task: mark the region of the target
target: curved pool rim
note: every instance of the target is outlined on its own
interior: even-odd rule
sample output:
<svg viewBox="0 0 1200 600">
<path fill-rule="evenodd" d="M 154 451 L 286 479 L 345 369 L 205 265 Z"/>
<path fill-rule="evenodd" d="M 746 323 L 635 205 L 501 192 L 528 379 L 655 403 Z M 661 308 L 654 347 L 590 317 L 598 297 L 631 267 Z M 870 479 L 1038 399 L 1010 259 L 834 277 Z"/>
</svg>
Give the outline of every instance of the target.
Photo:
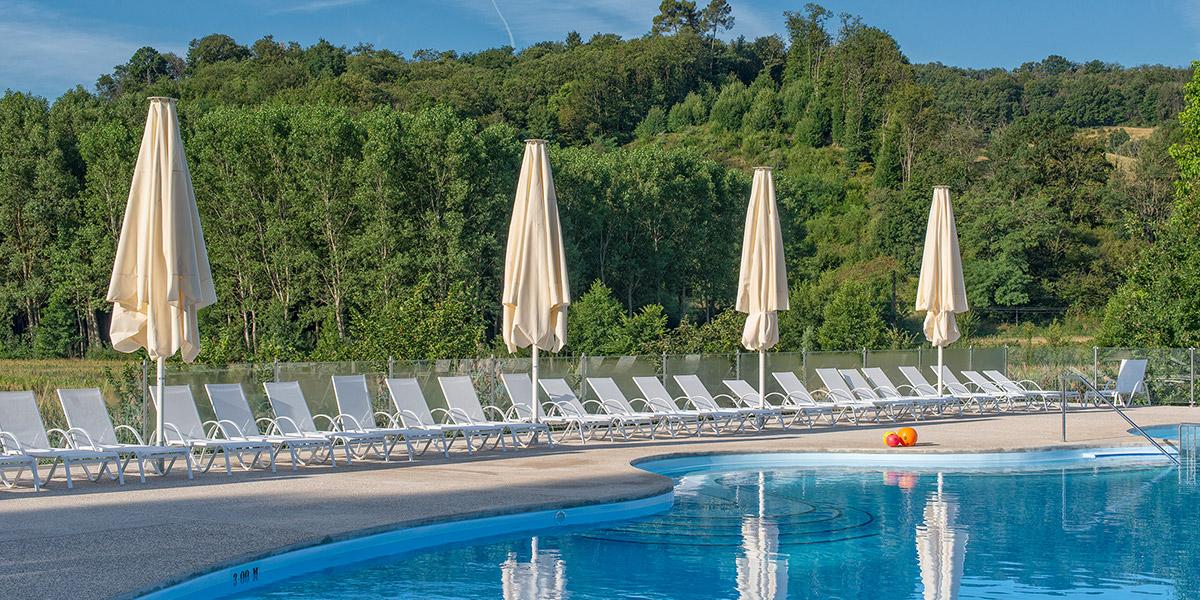
<svg viewBox="0 0 1200 600">
<path fill-rule="evenodd" d="M 239 564 L 226 566 L 177 583 L 133 596 L 141 600 L 220 599 L 304 575 L 457 543 L 471 542 L 493 537 L 571 527 L 583 527 L 653 515 L 671 508 L 674 498 L 673 491 L 631 500 L 446 521 L 401 528 L 279 552 Z M 652 456 L 630 462 L 631 466 L 667 477 L 691 473 L 739 470 L 751 468 L 844 468 L 983 469 L 1031 468 L 1104 463 L 1118 466 L 1125 462 L 1168 461 L 1150 445 L 1090 448 L 1042 449 L 981 452 L 928 452 L 907 454 L 894 452 L 816 452 L 684 453 Z"/>
</svg>

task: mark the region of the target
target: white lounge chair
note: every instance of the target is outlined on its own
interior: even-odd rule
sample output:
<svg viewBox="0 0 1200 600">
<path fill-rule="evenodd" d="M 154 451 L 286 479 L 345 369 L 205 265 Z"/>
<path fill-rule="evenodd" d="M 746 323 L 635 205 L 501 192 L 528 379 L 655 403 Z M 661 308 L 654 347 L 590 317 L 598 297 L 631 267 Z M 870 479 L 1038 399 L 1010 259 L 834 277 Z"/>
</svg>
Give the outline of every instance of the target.
<svg viewBox="0 0 1200 600">
<path fill-rule="evenodd" d="M 386 383 L 396 411 L 394 419 L 409 428 L 426 430 L 443 436 L 443 454 L 448 457 L 450 449 L 456 439 L 461 436 L 465 440 L 468 454 L 473 454 L 477 446 L 481 448 L 485 447 L 489 439 L 494 439 L 493 445 L 503 443 L 504 427 L 497 425 L 481 424 L 477 425 L 440 422 L 436 421 L 415 378 L 396 379 L 388 378 Z M 449 418 L 449 411 L 440 408 L 433 410 L 443 414 L 444 420 Z"/>
<path fill-rule="evenodd" d="M 998 412 L 1002 412 L 1013 408 L 1015 398 L 1001 390 L 999 393 L 982 388 L 975 382 L 961 382 L 948 366 L 942 365 L 942 378 L 943 386 L 956 394 L 965 391 L 983 395 L 991 404 L 991 408 Z M 936 364 L 929 366 L 936 380 L 938 373 Z"/>
<path fill-rule="evenodd" d="M 609 411 L 635 417 L 649 419 L 652 423 L 652 438 L 654 429 L 665 427 L 670 437 L 675 438 L 679 431 L 691 425 L 699 432 L 699 416 L 680 414 L 677 409 L 669 410 L 661 406 L 657 406 L 640 398 L 630 401 L 619 388 L 613 378 L 605 377 L 588 377 L 587 382 L 602 403 Z M 633 402 L 641 402 L 644 410 L 636 409 Z"/>
<path fill-rule="evenodd" d="M 624 411 L 614 403 L 597 400 L 580 401 L 565 380 L 560 378 L 539 379 L 539 383 L 549 398 L 549 408 L 552 419 L 556 414 L 567 420 L 568 425 L 575 421 L 573 426 L 579 429 L 581 440 L 585 429 L 590 429 L 594 432 L 604 429 L 611 441 L 617 432 L 626 440 L 631 437 L 630 428 L 653 439 L 657 426 L 657 420 L 651 415 L 639 415 Z M 505 384 L 511 397 L 520 398 L 522 392 L 528 392 L 530 385 L 530 379 L 523 374 L 515 375 L 505 375 Z M 587 413 L 587 405 L 595 406 L 601 413 L 597 414 Z"/>
<path fill-rule="evenodd" d="M 924 398 L 917 396 L 906 396 L 893 389 L 879 389 L 872 385 L 859 369 L 841 369 L 840 372 L 853 391 L 862 390 L 862 396 L 882 406 L 893 415 L 900 418 L 906 412 L 915 419 L 919 420 L 930 413 L 939 413 L 944 403 L 940 398 Z"/>
<path fill-rule="evenodd" d="M 716 412 L 726 410 L 732 410 L 736 412 L 741 420 L 738 431 L 742 430 L 747 422 L 751 423 L 756 431 L 760 431 L 764 429 L 767 422 L 772 419 L 777 419 L 782 428 L 786 428 L 786 424 L 782 415 L 782 411 L 776 408 L 764 408 L 760 406 L 751 407 L 743 404 L 742 399 L 732 394 L 718 394 L 713 396 L 697 375 L 676 375 L 674 378 L 676 382 L 698 409 Z M 734 405 L 733 409 L 722 407 L 719 402 L 722 398 Z"/>
<path fill-rule="evenodd" d="M 1089 391 L 1084 395 L 1085 399 L 1090 399 L 1099 404 L 1102 398 L 1121 406 L 1127 406 L 1132 403 L 1137 394 L 1142 394 L 1149 402 L 1149 393 L 1144 381 L 1147 368 L 1147 359 L 1121 359 L 1117 378 L 1107 386 L 1099 390 L 1099 398 L 1095 392 Z"/>
<path fill-rule="evenodd" d="M 672 412 L 685 419 L 696 419 L 698 435 L 707 424 L 716 435 L 720 435 L 725 427 L 730 426 L 733 420 L 739 419 L 741 415 L 734 411 L 727 411 L 723 410 L 715 412 L 698 409 L 694 402 L 689 401 L 686 397 L 672 398 L 662 381 L 653 376 L 641 376 L 631 378 L 644 396 L 644 400 L 656 411 L 663 412 Z M 684 402 L 688 408 L 682 408 L 678 405 L 680 401 Z"/>
<path fill-rule="evenodd" d="M 391 452 L 400 441 L 404 442 L 409 461 L 414 459 L 413 441 L 423 441 L 424 445 L 418 454 L 424 454 L 432 444 L 436 443 L 444 453 L 444 437 L 441 433 L 415 428 L 406 428 L 396 422 L 390 414 L 380 411 L 374 411 L 365 376 L 361 375 L 333 376 L 332 381 L 339 413 L 336 419 L 342 431 L 385 436 L 384 449 L 385 457 L 390 457 Z M 376 417 L 381 417 L 388 423 L 388 427 L 377 427 Z M 386 438 L 392 438 L 391 446 L 386 445 Z"/>
<path fill-rule="evenodd" d="M 789 429 L 799 420 L 811 429 L 821 416 L 827 416 L 832 424 L 833 408 L 828 406 L 803 405 L 794 401 L 789 394 L 777 392 L 769 392 L 766 396 L 768 406 L 779 411 L 785 419 L 785 429 Z M 723 381 L 724 385 L 745 405 L 756 406 L 761 402 L 759 390 L 755 389 L 750 383 L 739 379 Z M 778 405 L 771 402 L 772 398 L 779 399 Z"/>
<path fill-rule="evenodd" d="M 868 397 L 864 397 L 851 389 L 838 369 L 834 368 L 823 368 L 814 370 L 825 387 L 825 392 L 828 396 L 840 409 L 840 416 L 848 416 L 852 423 L 858 424 L 870 415 L 869 419 L 878 423 L 887 406 L 876 402 Z M 894 415 L 888 414 L 889 419 L 895 420 Z"/>
<path fill-rule="evenodd" d="M 35 491 L 40 491 L 41 483 L 37 468 L 37 459 L 24 453 L 22 446 L 13 434 L 0 430 L 0 484 L 10 489 L 16 486 L 27 469 L 30 473 L 30 477 Z M 16 469 L 15 475 L 9 475 L 9 470 Z"/>
<path fill-rule="evenodd" d="M 1009 378 L 999 370 L 986 370 L 982 373 L 1002 388 L 1014 390 L 1031 397 L 1040 397 L 1046 409 L 1053 408 L 1053 403 L 1079 397 L 1079 393 L 1075 391 L 1063 390 L 1047 390 L 1041 387 L 1037 382 L 1027 379 L 1018 381 Z"/>
<path fill-rule="evenodd" d="M 272 472 L 276 472 L 272 444 L 267 442 L 213 437 L 219 432 L 223 432 L 216 422 L 202 423 L 190 386 L 186 385 L 163 386 L 167 403 L 158 402 L 156 385 L 149 388 L 157 406 L 164 406 L 164 436 L 168 445 L 183 447 L 193 453 L 193 465 L 199 467 L 202 472 L 207 472 L 215 462 L 219 453 L 224 459 L 226 475 L 232 475 L 231 455 L 237 459 L 240 468 L 247 470 L 255 468 L 265 452 L 267 456 L 267 462 Z M 245 455 L 252 455 L 248 463 Z M 210 431 L 205 431 L 206 425 Z"/>
<path fill-rule="evenodd" d="M 145 463 L 149 459 L 151 468 L 156 474 L 166 476 L 179 458 L 184 459 L 189 480 L 194 478 L 190 452 L 186 448 L 146 444 L 137 430 L 125 425 L 113 426 L 100 390 L 96 388 L 79 389 L 57 389 L 57 395 L 69 425 L 68 433 L 72 438 L 74 448 L 116 452 L 122 459 L 119 468 L 124 472 L 130 461 L 137 460 L 140 482 L 145 483 Z M 117 431 L 125 430 L 135 441 L 135 445 L 119 442 Z"/>
<path fill-rule="evenodd" d="M 346 431 L 342 429 L 338 420 L 328 415 L 321 414 L 313 415 L 297 381 L 267 382 L 263 384 L 272 409 L 276 416 L 271 425 L 273 434 L 298 435 L 308 437 L 325 437 L 335 444 L 341 443 L 347 464 L 352 464 L 354 457 L 365 458 L 370 452 L 380 456 L 386 461 L 390 459 L 389 435 L 385 433 Z M 316 425 L 317 420 L 322 420 L 327 426 L 323 429 Z"/>
<path fill-rule="evenodd" d="M 967 406 L 974 405 L 977 412 L 981 414 L 986 411 L 988 406 L 997 406 L 997 399 L 993 396 L 986 393 L 971 390 L 961 385 L 953 385 L 943 382 L 943 391 L 948 393 L 959 399 L 964 411 Z M 912 366 L 902 366 L 898 368 L 910 383 L 916 392 L 926 395 L 936 395 L 938 389 L 927 380 L 919 368 Z"/>
<path fill-rule="evenodd" d="M 35 459 L 51 461 L 50 472 L 43 478 L 36 469 L 33 476 L 43 482 L 49 482 L 60 463 L 64 468 L 68 489 L 73 489 L 72 466 L 79 465 L 90 481 L 97 481 L 105 475 L 124 484 L 123 472 L 120 468 L 120 456 L 113 451 L 74 448 L 71 436 L 66 432 L 59 429 L 46 430 L 33 393 L 28 391 L 0 392 L 0 429 L 7 432 L 6 452 L 28 456 Z M 50 435 L 58 435 L 63 446 L 53 446 L 50 441 Z M 93 478 L 87 465 L 97 465 L 100 469 Z"/>
<path fill-rule="evenodd" d="M 782 372 L 773 372 L 772 375 L 783 389 L 787 404 L 802 407 L 812 415 L 814 424 L 820 416 L 826 416 L 829 420 L 830 425 L 836 424 L 843 412 L 848 408 L 853 412 L 854 405 L 862 404 L 855 399 L 850 406 L 841 406 L 823 390 L 809 391 L 804 384 L 794 372 L 788 371 Z"/>
<path fill-rule="evenodd" d="M 1002 398 L 1010 410 L 1015 409 L 1018 402 L 1022 403 L 1027 410 L 1032 407 L 1030 396 L 1018 390 L 1011 389 L 1000 386 L 977 371 L 969 370 L 962 370 L 961 373 L 970 383 L 976 386 L 979 390 L 997 397 Z"/>
<path fill-rule="evenodd" d="M 480 401 L 469 376 L 454 376 L 452 377 L 439 377 L 439 383 L 448 405 L 450 418 L 457 424 L 478 425 L 500 425 L 509 434 L 514 446 L 528 446 L 536 442 L 541 435 L 545 434 L 547 445 L 553 446 L 550 430 L 546 423 L 511 419 L 497 407 L 491 406 L 484 407 Z M 488 410 L 496 415 L 497 419 L 488 419 Z M 528 442 L 521 442 L 521 435 L 529 435 Z"/>
<path fill-rule="evenodd" d="M 957 397 L 950 394 L 938 395 L 935 391 L 929 394 L 923 393 L 913 386 L 904 384 L 894 385 L 881 367 L 868 367 L 862 369 L 863 374 L 868 378 L 878 393 L 886 399 L 908 399 L 921 404 L 924 408 L 933 410 L 939 415 L 945 413 L 946 408 L 953 408 L 957 410 L 958 414 L 962 415 L 962 404 Z"/>
<path fill-rule="evenodd" d="M 281 431 L 274 427 L 275 420 L 267 418 L 255 418 L 241 384 L 206 384 L 205 389 L 217 418 L 217 424 L 225 437 L 231 439 L 264 442 L 271 444 L 273 449 L 271 459 L 274 465 L 280 452 L 288 451 L 293 472 L 299 466 L 329 460 L 332 466 L 337 467 L 334 455 L 334 441 L 325 436 L 313 436 Z M 267 434 L 260 433 L 260 424 L 267 427 Z"/>
</svg>

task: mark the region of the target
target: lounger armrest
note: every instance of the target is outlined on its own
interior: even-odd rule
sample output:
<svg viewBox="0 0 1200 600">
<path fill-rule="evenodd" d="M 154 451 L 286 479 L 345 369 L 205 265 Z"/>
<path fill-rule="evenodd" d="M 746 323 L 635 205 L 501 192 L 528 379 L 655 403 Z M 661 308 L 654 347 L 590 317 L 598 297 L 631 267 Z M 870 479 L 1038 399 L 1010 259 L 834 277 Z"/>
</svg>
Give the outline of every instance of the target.
<svg viewBox="0 0 1200 600">
<path fill-rule="evenodd" d="M 890 396 L 893 397 L 903 397 L 906 395 L 899 392 L 900 391 L 894 387 L 890 386 L 877 386 L 876 391 L 886 397 Z"/>
<path fill-rule="evenodd" d="M 819 389 L 809 393 L 809 396 L 815 401 L 829 402 L 833 400 L 832 395 L 827 390 Z M 793 395 L 802 399 L 804 399 L 802 394 L 797 393 Z M 790 393 L 788 397 L 794 397 Z"/>
<path fill-rule="evenodd" d="M 441 423 L 445 424 L 448 423 L 452 423 L 457 424 L 458 422 L 453 413 L 449 410 L 441 408 L 432 408 L 430 412 L 435 419 L 441 414 Z"/>
<path fill-rule="evenodd" d="M 263 417 L 255 420 L 255 428 L 260 428 L 264 424 L 268 427 L 267 432 L 278 432 L 279 430 L 278 424 L 275 420 L 268 417 Z M 239 432 L 241 431 L 239 427 Z"/>
<path fill-rule="evenodd" d="M 398 419 L 393 415 L 383 411 L 376 411 L 373 415 L 374 418 L 378 418 L 382 417 L 389 426 L 394 428 L 399 426 Z"/>
<path fill-rule="evenodd" d="M 674 404 L 679 405 L 682 401 L 682 406 L 686 409 L 695 410 L 699 411 L 702 410 L 695 402 L 693 398 L 688 396 L 685 396 L 674 399 Z"/>
<path fill-rule="evenodd" d="M 1023 379 L 1015 382 L 1019 386 L 1031 388 L 1035 391 L 1042 392 L 1047 391 L 1036 382 L 1032 380 L 1027 379 Z"/>
<path fill-rule="evenodd" d="M 854 394 L 860 396 L 860 399 L 871 400 L 879 399 L 879 395 L 876 390 L 868 387 L 855 387 L 850 391 Z"/>
<path fill-rule="evenodd" d="M 587 400 L 580 403 L 586 408 L 590 405 L 595 405 L 599 411 L 603 412 L 607 412 L 605 404 L 600 401 L 596 400 Z"/>
<path fill-rule="evenodd" d="M 58 428 L 51 428 L 46 431 L 48 440 L 53 448 L 53 441 L 52 436 L 56 434 L 61 437 L 63 444 L 60 448 L 77 448 L 73 437 L 68 432 Z"/>
<path fill-rule="evenodd" d="M 355 417 L 348 414 L 340 413 L 330 421 L 332 423 L 336 423 L 342 431 L 346 431 L 347 420 L 352 425 L 355 431 L 365 431 L 360 421 Z"/>
<path fill-rule="evenodd" d="M 202 426 L 205 437 L 209 439 L 220 439 L 217 437 L 218 433 L 224 435 L 223 431 L 215 421 L 206 421 Z"/>
<path fill-rule="evenodd" d="M 140 433 L 133 428 L 127 425 L 119 425 L 114 428 L 114 433 L 118 433 L 123 430 L 127 430 L 139 445 L 146 445 Z M 164 440 L 157 440 L 157 444 L 164 445 Z M 168 424 L 164 423 L 164 430 Z M 175 432 L 179 432 L 177 428 Z"/>
<path fill-rule="evenodd" d="M 427 426 L 427 424 L 422 422 L 419 416 L 413 411 L 405 409 L 397 412 L 393 418 L 393 422 L 398 421 L 406 427 L 410 427 L 408 419 L 411 418 L 417 427 Z"/>
<path fill-rule="evenodd" d="M 572 405 L 568 403 L 560 401 L 550 400 L 547 404 L 553 406 L 553 412 L 556 412 L 558 416 L 569 417 L 580 417 L 578 409 Z"/>
<path fill-rule="evenodd" d="M 642 398 L 635 398 L 630 400 L 629 401 L 630 405 L 636 408 L 637 407 L 637 403 L 641 403 L 644 412 L 655 412 L 653 405 L 646 400 Z"/>
<path fill-rule="evenodd" d="M 190 438 L 184 435 L 183 434 L 179 427 L 174 424 L 169 422 L 164 422 L 164 437 L 166 429 L 172 431 L 178 436 L 181 441 L 186 443 Z M 158 440 L 157 443 L 161 445 L 166 445 L 165 440 Z"/>
<path fill-rule="evenodd" d="M 778 399 L 780 403 L 786 402 L 791 396 L 782 392 L 769 392 L 763 397 L 769 402 L 774 397 Z"/>
<path fill-rule="evenodd" d="M 281 435 L 286 436 L 300 437 L 303 436 L 303 432 L 295 421 L 285 416 L 281 416 L 277 415 L 277 418 L 273 421 L 273 425 L 276 432 Z M 292 428 L 292 432 L 286 432 L 279 424 L 288 424 Z"/>
<path fill-rule="evenodd" d="M 914 386 L 905 384 L 901 384 L 893 388 L 889 388 L 899 392 L 903 392 L 906 390 L 909 392 L 906 394 L 901 393 L 900 395 L 926 395 Z"/>
<path fill-rule="evenodd" d="M 323 419 L 328 422 L 328 427 L 327 431 L 333 432 L 344 431 L 344 422 L 341 420 L 343 415 L 338 415 L 334 417 L 321 413 L 312 416 L 313 422 L 319 429 L 320 425 L 320 421 Z"/>
<path fill-rule="evenodd" d="M 455 423 L 460 423 L 458 419 L 462 419 L 464 424 L 478 424 L 474 419 L 462 409 L 452 407 L 447 410 L 448 415 L 452 418 Z"/>
<path fill-rule="evenodd" d="M 74 446 L 78 447 L 82 446 L 92 448 L 96 448 L 98 447 L 87 431 L 77 427 L 72 427 L 66 430 L 66 434 L 71 438 Z M 86 443 L 80 444 L 81 439 Z"/>
<path fill-rule="evenodd" d="M 4 449 L 6 452 L 24 454 L 24 450 L 18 439 L 11 433 L 0 430 L 0 448 Z"/>
<path fill-rule="evenodd" d="M 497 407 L 492 405 L 481 405 L 482 410 L 485 417 L 488 417 L 490 411 L 495 413 L 501 421 L 508 419 L 504 411 Z"/>
</svg>

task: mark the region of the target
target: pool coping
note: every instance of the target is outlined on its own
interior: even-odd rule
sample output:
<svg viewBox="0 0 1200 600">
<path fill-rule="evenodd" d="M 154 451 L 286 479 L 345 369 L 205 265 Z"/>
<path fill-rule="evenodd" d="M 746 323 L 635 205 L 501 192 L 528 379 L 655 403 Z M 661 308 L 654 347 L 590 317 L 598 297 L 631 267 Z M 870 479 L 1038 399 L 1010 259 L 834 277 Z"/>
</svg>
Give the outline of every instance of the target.
<svg viewBox="0 0 1200 600">
<path fill-rule="evenodd" d="M 467 515 L 421 519 L 329 536 L 320 541 L 281 547 L 254 557 L 239 557 L 200 572 L 167 581 L 120 597 L 153 600 L 227 597 L 297 577 L 382 558 L 406 554 L 448 544 L 560 527 L 579 527 L 645 516 L 669 509 L 673 502 L 674 483 L 670 476 L 689 472 L 747 468 L 746 457 L 772 457 L 758 466 L 779 468 L 792 467 L 955 468 L 998 468 L 1014 466 L 1050 466 L 1088 460 L 1123 457 L 1162 457 L 1153 447 L 1138 442 L 1101 445 L 1079 444 L 1002 449 L 948 450 L 912 448 L 910 452 L 876 451 L 857 449 L 798 451 L 794 450 L 669 452 L 630 460 L 628 465 L 663 480 L 663 489 L 631 498 L 600 501 L 550 502 L 537 505 L 474 512 Z M 313 556 L 321 556 L 320 566 L 297 567 Z M 812 460 L 834 457 L 840 460 L 818 464 Z M 964 459 L 946 464 L 944 459 L 953 455 Z M 668 465 L 666 469 L 649 468 L 654 463 Z M 1041 456 L 1034 460 L 1020 460 L 1020 456 Z M 387 544 L 388 550 L 370 552 Z"/>
</svg>

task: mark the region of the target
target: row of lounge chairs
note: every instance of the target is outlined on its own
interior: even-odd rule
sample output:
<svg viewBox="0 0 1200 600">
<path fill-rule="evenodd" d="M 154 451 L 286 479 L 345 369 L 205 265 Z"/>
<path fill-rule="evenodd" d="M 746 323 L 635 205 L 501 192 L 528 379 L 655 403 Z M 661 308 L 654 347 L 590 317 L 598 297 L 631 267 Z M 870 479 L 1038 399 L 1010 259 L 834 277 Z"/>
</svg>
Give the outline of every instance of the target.
<svg viewBox="0 0 1200 600">
<path fill-rule="evenodd" d="M 408 461 L 432 448 L 447 458 L 455 442 L 462 440 L 468 454 L 490 447 L 505 450 L 543 442 L 553 446 L 553 436 L 586 440 L 689 435 L 760 430 L 774 423 L 787 430 L 798 423 L 810 428 L 819 423 L 920 419 L 941 415 L 1018 410 L 1046 410 L 1079 394 L 1040 388 L 1032 381 L 1014 381 L 997 371 L 961 371 L 963 382 L 948 367 L 943 370 L 944 392 L 940 394 L 917 367 L 899 367 L 908 383 L 895 385 L 881 368 L 815 370 L 824 388 L 810 391 L 794 372 L 772 373 L 784 392 L 769 393 L 765 399 L 745 380 L 725 380 L 728 393 L 712 394 L 697 375 L 673 376 L 683 395 L 674 396 L 657 376 L 631 378 L 641 396 L 630 399 L 611 377 L 589 377 L 584 380 L 597 399 L 582 401 L 564 379 L 540 379 L 547 401 L 531 407 L 532 383 L 527 374 L 506 374 L 501 377 L 511 402 L 507 410 L 481 403 L 469 376 L 439 377 L 447 408 L 430 408 L 416 379 L 386 379 L 390 410 L 375 410 L 365 376 L 332 376 L 338 415 L 313 414 L 297 382 L 270 382 L 263 385 L 274 417 L 256 418 L 241 384 L 204 385 L 215 419 L 203 423 L 190 386 L 165 386 L 164 440 L 143 440 L 138 431 L 125 425 L 114 426 L 98 389 L 61 389 L 57 393 L 69 426 L 66 430 L 46 429 L 32 392 L 0 392 L 0 481 L 10 488 L 28 470 L 35 489 L 43 483 L 40 467 L 49 462 L 48 480 L 62 465 L 69 488 L 73 487 L 73 467 L 81 468 L 90 481 L 106 477 L 124 483 L 125 470 L 136 461 L 139 478 L 144 483 L 147 470 L 164 476 L 181 460 L 191 480 L 196 469 L 206 473 L 220 460 L 229 475 L 235 462 L 241 469 L 276 468 L 276 459 L 286 452 L 292 469 L 314 463 L 338 464 L 338 450 L 346 464 L 372 456 L 388 462 L 401 447 Z M 1136 364 L 1111 393 L 1121 401 L 1121 383 L 1137 374 Z"/>
</svg>

